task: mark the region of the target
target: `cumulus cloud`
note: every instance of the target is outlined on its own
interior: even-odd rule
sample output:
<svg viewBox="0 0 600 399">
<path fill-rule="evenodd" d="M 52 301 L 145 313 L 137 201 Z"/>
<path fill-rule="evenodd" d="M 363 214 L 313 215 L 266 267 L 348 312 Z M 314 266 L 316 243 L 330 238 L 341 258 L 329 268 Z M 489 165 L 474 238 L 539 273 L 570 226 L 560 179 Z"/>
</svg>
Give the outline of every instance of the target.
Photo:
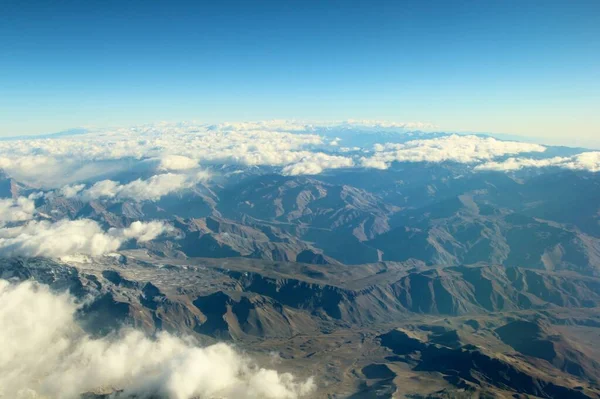
<svg viewBox="0 0 600 399">
<path fill-rule="evenodd" d="M 70 198 L 80 195 L 89 198 L 114 198 L 155 199 L 172 192 L 189 187 L 189 181 L 179 174 L 191 175 L 203 166 L 211 165 L 271 166 L 288 175 L 317 174 L 329 169 L 358 166 L 370 168 L 385 169 L 393 162 L 439 162 L 450 161 L 475 165 L 487 163 L 477 169 L 517 168 L 537 164 L 535 160 L 510 160 L 500 166 L 495 158 L 545 151 L 545 146 L 474 136 L 453 135 L 409 141 L 402 144 L 392 143 L 376 145 L 370 155 L 357 155 L 366 149 L 339 147 L 341 141 L 328 133 L 343 129 L 357 129 L 361 131 L 401 130 L 405 132 L 434 129 L 435 125 L 419 122 L 404 123 L 368 120 L 356 120 L 329 122 L 276 121 L 226 123 L 215 125 L 162 123 L 128 128 L 95 130 L 84 134 L 38 139 L 9 140 L 0 142 L 0 167 L 10 176 L 21 182 L 47 189 L 63 189 L 63 195 Z M 594 160 L 583 154 L 581 158 L 545 160 L 540 165 L 555 163 L 574 169 L 593 170 Z M 144 176 L 151 170 L 159 170 L 160 174 L 148 180 L 120 184 L 122 173 L 143 172 Z M 99 185 L 92 189 L 80 188 L 82 183 Z"/>
<path fill-rule="evenodd" d="M 4 225 L 7 222 L 17 222 L 29 220 L 33 218 L 35 211 L 35 203 L 32 198 L 20 197 L 16 199 L 0 199 L 0 226 Z"/>
<path fill-rule="evenodd" d="M 159 170 L 164 170 L 169 171 L 184 170 L 196 168 L 198 165 L 197 161 L 188 157 L 183 156 L 179 155 L 165 155 L 160 159 Z"/>
<path fill-rule="evenodd" d="M 146 180 L 139 179 L 126 184 L 121 184 L 117 182 L 109 180 L 104 180 L 96 183 L 88 189 L 78 191 L 82 200 L 87 201 L 103 198 L 132 199 L 138 201 L 142 201 L 151 200 L 155 201 L 166 195 L 186 189 L 190 188 L 202 181 L 206 181 L 210 178 L 210 174 L 205 171 L 199 171 L 192 174 L 176 174 L 168 173 L 153 176 Z M 70 193 L 78 189 L 78 186 L 70 186 L 62 189 L 61 191 Z"/>
<path fill-rule="evenodd" d="M 332 146 L 339 146 L 339 144 L 341 140 L 342 139 L 337 137 L 335 138 L 329 142 L 329 145 Z"/>
<path fill-rule="evenodd" d="M 286 175 L 312 175 L 319 174 L 326 169 L 333 169 L 346 168 L 354 166 L 354 161 L 350 158 L 342 156 L 338 156 L 321 153 L 313 153 L 306 156 L 297 162 L 287 166 L 282 169 L 282 173 Z"/>
<path fill-rule="evenodd" d="M 191 341 L 177 338 L 167 333 L 159 334 L 156 339 L 150 339 L 135 330 L 125 330 L 105 338 L 95 339 L 84 333 L 75 321 L 77 306 L 73 299 L 66 294 L 54 294 L 45 286 L 27 282 L 15 285 L 0 279 L 0 341 L 3 345 L 0 355 L 0 397 L 13 398 L 57 398 L 74 399 L 87 392 L 100 392 L 115 389 L 123 390 L 123 396 L 130 395 L 141 398 L 158 396 L 173 399 L 210 398 L 271 399 L 293 399 L 311 394 L 315 387 L 313 380 L 299 381 L 290 374 L 258 367 L 248 358 L 227 345 L 222 343 L 202 348 L 193 345 Z"/>
<path fill-rule="evenodd" d="M 195 124 L 158 124 L 116 129 L 100 129 L 77 135 L 2 141 L 0 145 L 0 167 L 10 176 L 22 182 L 41 188 L 58 188 L 69 185 L 101 180 L 112 180 L 111 175 L 130 170 L 149 160 L 159 160 L 158 169 L 162 171 L 194 170 L 198 165 L 215 164 L 259 165 L 284 168 L 302 161 L 310 153 L 324 153 L 323 148 L 335 148 L 339 143 L 338 139 L 325 137 L 319 134 L 319 129 L 360 127 L 418 129 L 425 128 L 427 124 L 413 123 L 396 123 L 372 121 L 354 121 L 323 123 L 309 123 L 290 121 L 268 121 L 244 123 L 226 123 L 212 126 Z M 311 172 L 317 168 L 306 168 Z"/>
<path fill-rule="evenodd" d="M 73 198 L 77 196 L 85 187 L 85 184 L 79 184 L 75 185 L 71 185 L 65 186 L 59 190 L 59 194 L 67 198 Z"/>
<path fill-rule="evenodd" d="M 360 162 L 361 166 L 366 168 L 379 169 L 384 170 L 389 168 L 391 162 L 396 160 L 391 157 L 385 156 L 386 157 L 378 156 L 371 157 L 362 157 Z"/>
<path fill-rule="evenodd" d="M 514 154 L 546 151 L 545 147 L 537 144 L 503 141 L 488 137 L 452 135 L 438 138 L 423 140 L 414 140 L 401 144 L 391 143 L 374 145 L 374 154 L 370 157 L 362 157 L 360 161 L 362 166 L 371 168 L 386 169 L 393 162 L 439 162 L 450 161 L 469 164 L 493 159 L 497 157 Z"/>
<path fill-rule="evenodd" d="M 476 166 L 474 170 L 514 171 L 526 168 L 532 168 L 555 167 L 573 170 L 586 170 L 592 172 L 600 172 L 600 152 L 587 152 L 568 157 L 556 157 L 544 159 L 516 158 L 510 158 L 501 162 L 488 162 Z"/>
<path fill-rule="evenodd" d="M 62 220 L 57 222 L 41 221 L 30 221 L 25 224 L 14 227 L 7 227 L 0 229 L 0 256 L 5 257 L 21 256 L 28 257 L 42 256 L 56 258 L 76 254 L 97 256 L 116 251 L 127 241 L 133 239 L 142 242 L 154 239 L 168 229 L 162 222 L 154 221 L 147 223 L 136 221 L 126 228 L 112 228 L 105 232 L 96 221 L 88 219 L 81 219 L 77 220 Z"/>
<path fill-rule="evenodd" d="M 74 155 L 63 157 L 41 155 L 22 155 L 12 152 L 10 145 L 4 145 L 0 144 L 0 169 L 4 170 L 7 175 L 22 183 L 28 184 L 34 187 L 47 189 L 60 187 L 71 183 L 100 178 L 126 170 L 131 170 L 134 166 L 131 160 L 124 159 L 102 160 L 91 160 L 79 155 Z M 28 150 L 32 154 L 36 152 L 33 146 Z M 22 152 L 27 153 L 26 146 Z M 3 156 L 6 151 L 10 155 Z M 15 143 L 8 140 L 6 143 Z"/>
<path fill-rule="evenodd" d="M 324 143 L 322 137 L 313 133 L 299 134 L 268 130 L 246 130 L 240 127 L 235 129 L 212 129 L 204 125 L 166 124 L 158 124 L 125 129 L 101 130 L 74 136 L 63 136 L 52 139 L 35 139 L 4 141 L 0 143 L 0 156 L 8 157 L 4 164 L 0 162 L 0 167 L 16 169 L 48 164 L 55 161 L 78 160 L 96 161 L 105 160 L 159 158 L 167 157 L 167 163 L 180 163 L 182 159 L 173 162 L 168 157 L 181 156 L 199 160 L 203 163 L 221 161 L 238 162 L 268 162 L 272 159 L 277 159 L 277 152 L 298 150 L 308 146 L 320 145 Z M 25 162 L 20 162 L 25 157 L 31 157 Z M 276 164 L 285 162 L 284 158 Z M 261 158 L 260 153 L 265 153 Z"/>
<path fill-rule="evenodd" d="M 4 156 L 0 157 L 0 168 L 13 173 L 18 170 L 25 174 L 32 170 L 52 168 L 56 167 L 57 163 L 56 159 L 52 157 L 40 155 L 38 156 L 30 155 L 34 151 L 21 151 L 20 156 L 14 157 Z M 11 149 L 14 146 L 4 146 Z"/>
</svg>

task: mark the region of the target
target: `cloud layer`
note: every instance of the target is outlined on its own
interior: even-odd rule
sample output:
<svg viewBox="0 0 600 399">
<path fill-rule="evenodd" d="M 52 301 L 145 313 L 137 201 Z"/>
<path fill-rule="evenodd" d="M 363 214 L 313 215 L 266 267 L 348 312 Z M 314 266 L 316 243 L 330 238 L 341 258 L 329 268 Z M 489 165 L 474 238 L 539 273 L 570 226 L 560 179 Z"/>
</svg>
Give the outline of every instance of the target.
<svg viewBox="0 0 600 399">
<path fill-rule="evenodd" d="M 452 135 L 444 137 L 425 140 L 414 140 L 401 144 L 389 143 L 375 146 L 373 155 L 369 157 L 361 157 L 361 166 L 380 169 L 387 169 L 392 162 L 443 162 L 448 161 L 469 164 L 493 159 L 497 157 L 522 153 L 543 152 L 547 149 L 542 145 L 517 142 L 503 141 L 488 137 Z"/>
<path fill-rule="evenodd" d="M 535 152 L 540 153 L 547 149 L 542 145 L 500 140 L 476 136 L 447 135 L 398 143 L 381 143 L 372 148 L 345 148 L 343 139 L 336 137 L 336 132 L 353 129 L 357 132 L 388 132 L 380 136 L 381 140 L 394 141 L 394 132 L 403 133 L 402 141 L 420 136 L 414 130 L 431 130 L 435 126 L 425 123 L 398 123 L 392 122 L 351 120 L 340 122 L 323 123 L 284 121 L 226 123 L 215 125 L 164 123 L 126 128 L 95 130 L 85 134 L 38 139 L 10 140 L 0 142 L 0 169 L 18 181 L 43 189 L 60 189 L 67 185 L 65 196 L 75 196 L 73 189 L 80 184 L 103 183 L 87 193 L 89 199 L 99 195 L 110 198 L 154 199 L 190 186 L 184 176 L 223 165 L 254 166 L 268 166 L 285 175 L 318 174 L 330 169 L 358 167 L 386 169 L 394 162 L 458 162 L 489 170 L 510 170 L 539 165 L 532 159 L 511 159 L 500 165 L 496 158 Z M 569 159 L 543 160 L 540 164 L 576 169 L 596 170 L 597 165 L 589 154 Z M 136 172 L 144 176 L 155 176 L 144 181 L 130 182 L 122 176 L 134 176 Z M 165 176 L 169 174 L 174 180 L 168 183 Z"/>
<path fill-rule="evenodd" d="M 209 173 L 205 171 L 199 171 L 190 175 L 168 173 L 156 175 L 146 180 L 139 179 L 123 185 L 111 180 L 104 180 L 96 183 L 88 189 L 82 189 L 80 185 L 74 186 L 63 187 L 60 192 L 66 196 L 74 197 L 78 196 L 85 201 L 89 201 L 103 198 L 130 199 L 137 201 L 155 201 L 166 195 L 186 189 L 190 188 L 199 183 L 207 181 L 210 177 Z"/>
<path fill-rule="evenodd" d="M 76 254 L 98 256 L 118 250 L 127 241 L 133 239 L 139 242 L 152 240 L 167 230 L 166 226 L 161 222 L 154 221 L 146 223 L 136 221 L 126 228 L 112 228 L 105 232 L 96 221 L 88 219 L 80 219 L 78 220 L 62 220 L 54 223 L 47 221 L 31 221 L 19 226 L 0 229 L 0 257 L 12 257 L 16 256 L 31 257 L 41 256 L 56 258 Z"/>
<path fill-rule="evenodd" d="M 335 128 L 358 129 L 364 128 L 371 129 L 393 129 L 410 131 L 421 130 L 428 130 L 437 129 L 436 125 L 425 122 L 400 122 L 373 120 L 364 120 L 350 119 L 343 121 L 332 121 L 328 122 L 318 121 L 305 121 L 275 120 L 247 122 L 223 123 L 211 126 L 211 129 L 217 130 L 250 131 L 256 130 L 286 132 L 305 132 L 314 131 L 322 129 Z"/>
<path fill-rule="evenodd" d="M 325 154 L 322 150 L 337 145 L 313 132 L 310 126 L 289 122 L 278 122 L 225 124 L 213 126 L 192 124 L 160 124 L 130 128 L 92 131 L 86 134 L 53 138 L 0 141 L 0 168 L 17 180 L 42 188 L 59 188 L 68 184 L 78 184 L 90 179 L 100 180 L 104 177 L 134 168 L 145 168 L 154 167 L 158 172 L 189 171 L 204 165 L 221 164 L 274 166 L 296 171 L 321 171 L 328 168 L 346 167 L 352 164 L 352 159 Z M 314 166 L 308 165 L 314 156 L 316 160 Z M 152 160 L 157 162 L 141 162 Z"/>
<path fill-rule="evenodd" d="M 218 344 L 202 348 L 195 346 L 190 342 L 162 332 L 156 339 L 149 339 L 139 332 L 131 330 L 119 332 L 107 338 L 95 339 L 82 332 L 74 318 L 77 306 L 68 294 L 56 295 L 46 287 L 29 282 L 13 285 L 0 279 L 0 342 L 4 343 L 0 356 L 0 397 L 21 399 L 46 398 L 76 399 L 84 392 L 109 392 L 114 388 L 123 390 L 123 394 L 144 398 L 160 396 L 171 399 L 209 398 L 272 399 L 292 399 L 309 395 L 315 388 L 313 380 L 298 381 L 290 374 L 257 367 L 249 359 L 226 344 Z"/>
<path fill-rule="evenodd" d="M 545 159 L 515 158 L 510 158 L 501 162 L 489 162 L 476 166 L 475 170 L 511 171 L 514 171 L 526 168 L 556 167 L 573 170 L 586 170 L 592 172 L 600 172 L 600 152 L 586 152 L 569 157 L 556 157 Z"/>
<path fill-rule="evenodd" d="M 322 173 L 325 169 L 333 169 L 348 168 L 354 166 L 354 162 L 352 158 L 342 156 L 330 155 L 322 153 L 309 153 L 296 162 L 286 166 L 282 170 L 283 175 L 314 175 Z"/>
</svg>

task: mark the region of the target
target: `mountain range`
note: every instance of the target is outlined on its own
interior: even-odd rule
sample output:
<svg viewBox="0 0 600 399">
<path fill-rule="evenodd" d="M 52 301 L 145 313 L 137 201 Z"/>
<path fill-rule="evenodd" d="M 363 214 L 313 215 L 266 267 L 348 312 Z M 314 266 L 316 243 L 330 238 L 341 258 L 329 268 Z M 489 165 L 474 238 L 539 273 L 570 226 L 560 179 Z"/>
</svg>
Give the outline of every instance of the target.
<svg viewBox="0 0 600 399">
<path fill-rule="evenodd" d="M 364 132 L 338 127 L 315 130 L 349 146 L 342 153 L 327 149 L 319 159 L 352 154 L 355 166 L 361 157 L 382 155 L 385 167 L 306 167 L 310 154 L 290 165 L 319 173 L 282 173 L 281 164 L 248 164 L 214 161 L 202 167 L 209 180 L 191 172 L 154 174 L 155 158 L 143 160 L 105 180 L 83 179 L 63 188 L 46 188 L 7 169 L 0 175 L 0 202 L 7 208 L 0 230 L 0 279 L 15 283 L 34 280 L 57 293 L 68 291 L 78 305 L 75 319 L 88 336 L 106 340 L 122 328 L 133 328 L 151 337 L 164 332 L 190 338 L 202 346 L 225 341 L 248 353 L 262 365 L 277 359 L 277 368 L 300 378 L 316 377 L 316 388 L 310 395 L 320 398 L 600 398 L 600 353 L 595 346 L 600 332 L 600 176 L 596 171 L 564 167 L 565 159 L 581 154 L 579 150 L 549 147 L 544 156 L 531 151 L 531 162 L 555 160 L 547 166 L 507 170 L 477 169 L 472 162 L 488 162 L 487 156 L 459 162 L 454 159 L 402 161 L 400 152 L 422 148 L 413 141 L 462 140 L 446 134 L 417 132 L 403 136 L 387 131 Z M 105 391 L 79 392 L 85 398 L 131 397 L 117 385 Z M 33 248 L 32 239 L 48 230 L 56 239 L 50 247 Z M 366 155 L 364 147 L 384 141 L 391 145 Z M 510 162 L 511 152 L 490 158 L 499 163 Z M 221 127 L 209 127 L 206 134 L 221 133 Z M 180 158 L 168 159 L 171 164 L 185 164 Z M 88 238 L 88 224 L 95 229 Z"/>
</svg>

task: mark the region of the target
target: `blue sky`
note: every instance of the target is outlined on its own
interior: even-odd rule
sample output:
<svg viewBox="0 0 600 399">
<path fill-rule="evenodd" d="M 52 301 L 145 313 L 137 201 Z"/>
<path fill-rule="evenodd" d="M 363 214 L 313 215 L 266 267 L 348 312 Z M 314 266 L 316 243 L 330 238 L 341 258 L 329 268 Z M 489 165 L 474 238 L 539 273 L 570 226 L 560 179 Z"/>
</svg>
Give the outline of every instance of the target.
<svg viewBox="0 0 600 399">
<path fill-rule="evenodd" d="M 231 121 L 293 118 L 314 120 L 365 119 L 432 122 L 446 130 L 519 134 L 557 142 L 581 144 L 600 140 L 600 1 L 240 1 L 24 1 L 0 0 L 0 136 L 54 132 L 79 126 L 115 126 L 166 120 Z"/>
</svg>

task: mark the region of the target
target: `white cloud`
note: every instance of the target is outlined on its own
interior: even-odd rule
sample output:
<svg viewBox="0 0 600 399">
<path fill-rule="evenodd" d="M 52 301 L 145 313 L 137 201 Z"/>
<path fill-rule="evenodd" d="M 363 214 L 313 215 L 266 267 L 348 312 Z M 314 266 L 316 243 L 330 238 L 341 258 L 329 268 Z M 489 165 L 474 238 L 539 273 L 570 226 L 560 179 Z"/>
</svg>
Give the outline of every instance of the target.
<svg viewBox="0 0 600 399">
<path fill-rule="evenodd" d="M 4 170 L 7 175 L 22 183 L 41 188 L 57 188 L 75 182 L 83 181 L 117 173 L 132 168 L 132 164 L 129 160 L 116 159 L 109 161 L 102 160 L 97 161 L 73 154 L 65 157 L 60 157 L 45 155 L 21 155 L 14 153 L 6 143 L 15 143 L 8 141 L 0 144 L 0 169 Z M 29 150 L 30 154 L 35 154 L 35 150 L 33 146 Z M 5 151 L 11 155 L 3 156 L 2 146 Z"/>
<path fill-rule="evenodd" d="M 166 195 L 186 189 L 190 188 L 202 181 L 206 181 L 210 178 L 210 174 L 205 171 L 198 171 L 191 174 L 176 174 L 168 173 L 153 176 L 146 180 L 139 179 L 129 183 L 121 185 L 117 182 L 109 180 L 104 180 L 96 183 L 88 189 L 80 191 L 81 200 L 88 201 L 105 198 L 132 199 L 138 201 L 143 201 L 150 200 L 155 201 Z M 65 188 L 70 192 L 71 188 Z"/>
<path fill-rule="evenodd" d="M 21 154 L 11 154 L 10 146 L 4 146 L 7 147 L 6 156 L 0 156 L 0 168 L 4 170 L 8 175 L 22 182 L 25 181 L 32 183 L 37 184 L 55 175 L 65 174 L 71 163 L 72 162 L 66 160 L 62 163 L 54 157 L 42 155 L 32 155 L 28 152 Z"/>
<path fill-rule="evenodd" d="M 282 169 L 282 173 L 285 175 L 314 175 L 319 174 L 326 169 L 333 169 L 346 168 L 354 166 L 354 162 L 351 158 L 340 156 L 330 155 L 322 153 L 313 153 L 307 155 L 297 162 L 287 166 Z"/>
<path fill-rule="evenodd" d="M 210 398 L 251 399 L 293 399 L 311 394 L 315 387 L 313 380 L 299 381 L 290 374 L 255 366 L 250 359 L 234 350 L 231 346 L 221 343 L 202 348 L 193 345 L 191 341 L 178 338 L 163 332 L 155 339 L 150 339 L 135 330 L 122 331 L 106 338 L 95 339 L 84 333 L 75 322 L 76 303 L 66 294 L 54 294 L 46 287 L 29 282 L 13 285 L 0 279 L 0 341 L 3 345 L 0 355 L 0 397 L 20 399 L 45 398 L 76 399 L 83 393 L 116 388 L 122 389 L 125 396 L 148 397 L 155 395 L 172 399 Z"/>
<path fill-rule="evenodd" d="M 116 228 L 109 229 L 108 234 L 120 237 L 126 240 L 130 239 L 134 239 L 139 242 L 145 242 L 150 241 L 157 237 L 168 229 L 163 223 L 155 221 L 145 223 L 139 221 L 135 221 L 129 225 L 129 227 L 121 229 L 114 229 Z"/>
<path fill-rule="evenodd" d="M 559 167 L 559 168 L 575 170 L 586 170 L 592 172 L 600 172 L 600 152 L 586 152 L 568 157 L 556 157 L 545 159 L 511 158 L 501 162 L 489 162 L 476 166 L 474 170 L 513 171 L 526 168 Z"/>
<path fill-rule="evenodd" d="M 367 120 L 357 120 L 351 119 L 342 124 L 350 126 L 357 127 L 365 127 L 383 129 L 391 129 L 414 130 L 431 130 L 438 129 L 438 126 L 434 124 L 425 122 L 393 122 L 389 121 Z"/>
<path fill-rule="evenodd" d="M 32 219 L 35 213 L 35 204 L 33 199 L 25 197 L 20 197 L 16 199 L 0 199 L 0 226 L 1 226 L 8 222 L 18 222 Z"/>
<path fill-rule="evenodd" d="M 153 221 L 146 223 L 136 221 L 126 228 L 112 228 L 105 232 L 96 221 L 88 219 L 80 219 L 78 220 L 62 220 L 54 223 L 47 221 L 30 221 L 21 226 L 0 228 L 0 256 L 5 257 L 21 256 L 26 257 L 41 256 L 55 258 L 76 254 L 97 256 L 118 250 L 122 244 L 131 239 L 142 242 L 152 240 L 168 229 L 162 222 Z"/>
<path fill-rule="evenodd" d="M 120 190 L 123 186 L 117 182 L 109 180 L 104 180 L 94 184 L 91 188 L 84 190 L 81 194 L 82 199 L 88 201 L 97 199 L 105 197 L 111 198 L 115 197 Z"/>
<path fill-rule="evenodd" d="M 268 121 L 245 122 L 227 122 L 211 126 L 210 129 L 214 130 L 233 131 L 253 131 L 257 130 L 264 131 L 289 132 L 305 132 L 314 130 L 314 123 L 304 122 L 289 120 L 266 120 Z"/>
<path fill-rule="evenodd" d="M 572 157 L 563 163 L 561 167 L 577 170 L 587 170 L 592 172 L 596 172 L 600 171 L 600 152 L 586 152 Z"/>
<path fill-rule="evenodd" d="M 398 122 L 375 120 L 362 120 L 350 119 L 345 121 L 307 121 L 285 120 L 274 120 L 250 122 L 245 122 L 223 123 L 211 126 L 211 129 L 217 130 L 234 131 L 253 131 L 257 130 L 266 131 L 291 132 L 309 132 L 324 128 L 359 128 L 382 129 L 421 130 L 431 130 L 439 128 L 436 125 L 425 122 Z"/>
<path fill-rule="evenodd" d="M 61 137 L 53 139 L 32 139 L 0 142 L 0 167 L 10 176 L 37 187 L 54 188 L 82 182 L 133 168 L 137 162 L 147 159 L 160 159 L 159 170 L 183 170 L 196 167 L 196 159 L 205 164 L 227 164 L 283 166 L 300 161 L 308 151 L 302 148 L 320 145 L 324 145 L 323 138 L 314 134 L 295 134 L 286 132 L 255 130 L 251 131 L 209 129 L 205 126 L 189 125 L 157 125 L 123 129 L 91 132 L 83 135 Z"/>
<path fill-rule="evenodd" d="M 96 130 L 85 134 L 39 139 L 0 141 L 0 168 L 19 181 L 47 189 L 63 187 L 63 196 L 70 197 L 81 195 L 90 198 L 111 198 L 156 199 L 166 194 L 190 187 L 189 181 L 180 175 L 168 175 L 169 172 L 191 175 L 203 165 L 227 165 L 270 166 L 278 168 L 286 175 L 317 174 L 329 169 L 359 166 L 386 170 L 392 162 L 440 162 L 449 161 L 475 165 L 478 169 L 526 167 L 516 165 L 557 163 L 567 168 L 595 170 L 593 155 L 585 155 L 566 160 L 510 160 L 501 165 L 494 163 L 496 158 L 531 152 L 544 152 L 545 146 L 474 136 L 451 135 L 430 139 L 414 140 L 401 144 L 391 143 L 375 145 L 372 155 L 357 156 L 358 148 L 339 148 L 340 141 L 333 136 L 328 137 L 318 134 L 333 129 L 362 129 L 368 131 L 375 129 L 430 130 L 436 127 L 428 123 L 414 122 L 403 123 L 367 120 L 355 120 L 331 122 L 274 121 L 229 123 L 210 126 L 199 124 L 175 124 L 163 123 L 129 128 Z M 120 184 L 121 173 L 147 172 L 155 169 L 163 173 L 147 180 Z M 95 187 L 79 190 L 81 183 L 91 184 L 98 183 Z M 170 182 L 165 176 L 174 177 Z"/>
<path fill-rule="evenodd" d="M 555 157 L 556 158 L 542 159 L 512 158 L 510 158 L 504 161 L 496 162 L 493 161 L 484 163 L 475 167 L 474 170 L 485 170 L 508 171 L 512 171 L 530 167 L 547 167 L 561 164 L 565 162 L 567 158 Z"/>
<path fill-rule="evenodd" d="M 391 162 L 395 161 L 387 157 L 382 157 L 374 156 L 372 157 L 365 157 L 361 158 L 361 166 L 368 168 L 379 169 L 384 170 L 389 168 Z"/>
<path fill-rule="evenodd" d="M 198 167 L 198 163 L 197 161 L 187 157 L 179 155 L 165 155 L 160 159 L 159 170 L 183 170 L 192 169 Z"/>
<path fill-rule="evenodd" d="M 55 188 L 103 179 L 114 180 L 110 177 L 124 171 L 129 171 L 148 160 L 159 160 L 158 170 L 171 171 L 194 169 L 199 164 L 229 164 L 274 166 L 283 168 L 300 162 L 310 153 L 321 153 L 323 148 L 336 147 L 340 141 L 315 134 L 318 128 L 345 128 L 360 127 L 383 128 L 422 129 L 429 125 L 420 123 L 397 123 L 373 121 L 319 122 L 312 123 L 289 121 L 264 121 L 266 122 L 228 123 L 212 126 L 193 124 L 159 124 L 117 129 L 100 129 L 77 135 L 38 139 L 9 140 L 0 142 L 0 168 L 19 181 L 43 188 Z"/>
<path fill-rule="evenodd" d="M 60 137 L 52 139 L 34 139 L 7 141 L 0 142 L 0 155 L 12 159 L 5 162 L 0 162 L 2 168 L 16 164 L 14 169 L 35 164 L 42 165 L 57 161 L 76 160 L 96 161 L 105 160 L 156 158 L 171 156 L 182 156 L 206 162 L 226 161 L 231 162 L 238 160 L 243 164 L 245 159 L 269 160 L 274 154 L 266 154 L 264 158 L 258 157 L 256 153 L 269 152 L 295 151 L 304 147 L 323 144 L 323 138 L 315 134 L 296 134 L 283 131 L 265 130 L 246 130 L 241 127 L 231 128 L 210 128 L 204 125 L 166 124 L 112 130 L 100 130 L 81 135 Z M 22 157 L 32 157 L 23 165 L 17 165 Z"/>
<path fill-rule="evenodd" d="M 0 168 L 8 171 L 21 170 L 25 173 L 31 170 L 42 168 L 55 167 L 57 162 L 55 158 L 41 155 L 38 156 L 30 155 L 31 151 L 26 151 L 18 157 L 14 157 L 4 156 L 0 157 Z M 4 147 L 11 148 L 14 146 L 6 145 Z"/>
<path fill-rule="evenodd" d="M 73 198 L 77 196 L 85 187 L 85 184 L 79 184 L 75 185 L 71 185 L 65 186 L 59 190 L 59 194 L 67 198 Z"/>
<path fill-rule="evenodd" d="M 386 169 L 393 162 L 439 162 L 450 161 L 467 164 L 489 160 L 497 157 L 514 154 L 532 152 L 542 152 L 546 150 L 542 145 L 517 142 L 503 141 L 487 137 L 452 135 L 433 139 L 409 141 L 403 144 L 389 143 L 383 145 L 379 144 L 375 145 L 372 157 L 361 157 L 361 166 L 382 169 Z"/>
</svg>

